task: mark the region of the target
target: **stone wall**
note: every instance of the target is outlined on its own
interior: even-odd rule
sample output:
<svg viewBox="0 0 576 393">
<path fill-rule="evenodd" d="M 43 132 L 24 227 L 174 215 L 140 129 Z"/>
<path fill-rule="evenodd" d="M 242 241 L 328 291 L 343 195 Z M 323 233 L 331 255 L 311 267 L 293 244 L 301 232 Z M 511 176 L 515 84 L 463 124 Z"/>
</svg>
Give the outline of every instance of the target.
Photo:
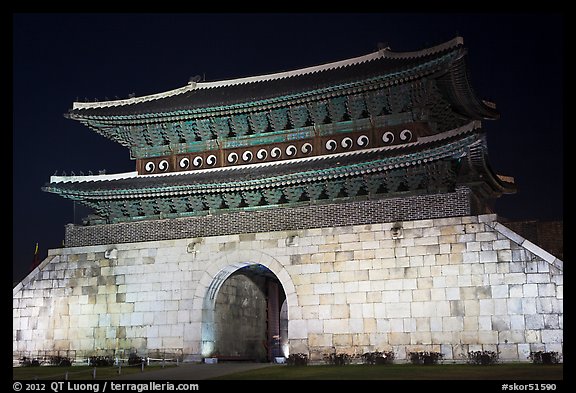
<svg viewBox="0 0 576 393">
<path fill-rule="evenodd" d="M 393 350 L 399 360 L 406 359 L 406 352 L 420 350 L 442 351 L 448 360 L 463 360 L 469 350 L 499 350 L 501 359 L 526 361 L 530 351 L 544 350 L 562 352 L 563 312 L 563 283 L 562 262 L 499 223 L 495 215 L 484 215 L 265 232 L 192 237 L 179 239 L 65 248 L 50 251 L 48 258 L 13 290 L 13 349 L 16 355 L 42 350 L 74 352 L 77 356 L 121 350 L 147 353 L 156 351 L 173 352 L 187 359 L 211 355 L 217 346 L 215 328 L 216 298 L 222 286 L 234 272 L 251 264 L 262 264 L 275 274 L 285 291 L 288 308 L 288 334 L 290 351 L 309 353 L 314 360 L 331 351 L 358 353 L 379 350 Z"/>
</svg>

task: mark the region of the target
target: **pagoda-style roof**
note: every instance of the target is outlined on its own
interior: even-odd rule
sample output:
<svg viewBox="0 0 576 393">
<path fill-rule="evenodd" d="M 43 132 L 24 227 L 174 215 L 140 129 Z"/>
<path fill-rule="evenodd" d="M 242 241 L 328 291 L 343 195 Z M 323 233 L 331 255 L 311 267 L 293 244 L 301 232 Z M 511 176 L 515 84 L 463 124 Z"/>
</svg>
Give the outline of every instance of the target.
<svg viewBox="0 0 576 393">
<path fill-rule="evenodd" d="M 413 52 L 394 52 L 387 48 L 363 56 L 313 67 L 259 76 L 211 82 L 190 82 L 187 86 L 162 93 L 128 99 L 89 103 L 75 102 L 69 116 L 74 119 L 103 118 L 113 118 L 119 120 L 126 117 L 149 118 L 159 114 L 174 115 L 201 113 L 209 109 L 210 111 L 252 108 L 256 105 L 277 104 L 285 100 L 303 99 L 319 93 L 328 94 L 344 88 L 360 88 L 367 83 L 377 82 L 387 86 L 405 83 L 436 72 L 447 73 L 443 82 L 447 91 L 460 99 L 467 99 L 467 107 L 463 101 L 460 109 L 465 113 L 483 118 L 492 118 L 498 115 L 493 108 L 476 99 L 470 92 L 462 59 L 466 52 L 462 46 L 463 40 L 459 37 L 451 41 L 431 48 Z"/>
<path fill-rule="evenodd" d="M 514 191 L 513 179 L 494 175 L 487 161 L 487 148 L 480 120 L 499 117 L 493 105 L 476 97 L 467 78 L 463 40 L 457 38 L 441 45 L 414 52 L 396 53 L 387 48 L 364 56 L 287 72 L 214 82 L 192 82 L 181 88 L 153 95 L 113 101 L 74 104 L 67 116 L 81 122 L 102 135 L 129 148 L 136 161 L 136 171 L 123 174 L 88 176 L 53 176 L 44 190 L 81 202 L 93 208 L 96 214 L 89 223 L 113 222 L 207 214 L 215 211 L 337 201 L 341 198 L 382 198 L 399 195 L 450 191 L 457 185 L 469 185 L 481 198 L 489 200 Z"/>
<path fill-rule="evenodd" d="M 360 57 L 292 71 L 253 77 L 211 82 L 192 82 L 181 88 L 158 94 L 121 100 L 85 103 L 75 102 L 67 117 L 82 122 L 104 136 L 130 148 L 132 156 L 137 159 L 170 155 L 174 152 L 182 153 L 215 150 L 223 144 L 248 144 L 252 146 L 268 144 L 270 137 L 303 132 L 349 121 L 384 118 L 380 121 L 389 124 L 402 124 L 409 115 L 413 121 L 426 121 L 432 124 L 436 131 L 445 131 L 462 125 L 471 120 L 494 119 L 499 116 L 493 106 L 477 98 L 470 87 L 464 61 L 466 52 L 460 37 L 446 43 L 420 51 L 400 53 L 385 49 Z"/>
</svg>

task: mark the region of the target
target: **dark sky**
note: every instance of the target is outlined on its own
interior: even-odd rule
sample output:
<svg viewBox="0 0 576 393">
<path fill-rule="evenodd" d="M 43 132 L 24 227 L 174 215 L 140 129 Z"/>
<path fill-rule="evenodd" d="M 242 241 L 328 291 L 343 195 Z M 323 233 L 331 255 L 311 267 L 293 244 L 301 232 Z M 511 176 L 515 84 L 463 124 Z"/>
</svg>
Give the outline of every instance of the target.
<svg viewBox="0 0 576 393">
<path fill-rule="evenodd" d="M 564 20 L 561 14 L 541 13 L 527 14 L 468 14 L 446 13 L 422 14 L 396 13 L 392 14 L 13 14 L 13 279 L 18 280 L 26 275 L 32 261 L 35 245 L 38 241 L 42 260 L 47 254 L 47 250 L 62 245 L 65 224 L 80 221 L 88 212 L 68 200 L 40 190 L 54 172 L 71 174 L 105 169 L 108 174 L 135 170 L 135 162 L 130 160 L 128 149 L 99 135 L 77 122 L 63 118 L 75 100 L 127 98 L 132 92 L 139 96 L 166 91 L 186 85 L 190 77 L 201 75 L 210 81 L 285 71 L 359 56 L 375 51 L 379 42 L 387 43 L 394 51 L 417 50 L 441 43 L 460 35 L 469 51 L 468 62 L 472 84 L 479 97 L 496 103 L 502 119 L 485 123 L 491 165 L 497 173 L 515 177 L 518 194 L 500 198 L 496 205 L 498 215 L 512 219 L 561 219 L 563 215 L 563 77 Z"/>
</svg>

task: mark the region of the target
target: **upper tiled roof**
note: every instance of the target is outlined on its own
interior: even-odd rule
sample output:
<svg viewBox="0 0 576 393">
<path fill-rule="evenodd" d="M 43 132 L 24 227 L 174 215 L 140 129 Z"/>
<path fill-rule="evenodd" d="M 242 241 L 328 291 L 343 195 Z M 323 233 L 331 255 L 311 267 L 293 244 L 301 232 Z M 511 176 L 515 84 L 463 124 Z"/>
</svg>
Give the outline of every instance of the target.
<svg viewBox="0 0 576 393">
<path fill-rule="evenodd" d="M 363 56 L 313 67 L 267 75 L 203 83 L 192 82 L 181 88 L 157 94 L 121 100 L 87 103 L 75 102 L 69 114 L 73 118 L 118 116 L 181 111 L 226 106 L 275 98 L 282 96 L 322 90 L 334 86 L 345 85 L 378 77 L 382 77 L 390 83 L 398 83 L 418 76 L 418 72 L 431 72 L 434 65 L 447 67 L 465 55 L 463 40 L 459 37 L 440 45 L 419 51 L 398 53 L 385 49 Z"/>
</svg>

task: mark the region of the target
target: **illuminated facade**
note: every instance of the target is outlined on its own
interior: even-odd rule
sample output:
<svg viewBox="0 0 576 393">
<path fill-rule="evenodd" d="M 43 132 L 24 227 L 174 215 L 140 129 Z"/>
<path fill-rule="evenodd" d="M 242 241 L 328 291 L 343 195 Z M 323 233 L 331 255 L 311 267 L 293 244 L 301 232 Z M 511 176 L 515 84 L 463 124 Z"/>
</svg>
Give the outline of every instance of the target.
<svg viewBox="0 0 576 393">
<path fill-rule="evenodd" d="M 462 360 L 472 350 L 497 350 L 505 360 L 525 360 L 532 350 L 562 351 L 562 261 L 501 225 L 491 207 L 494 198 L 515 192 L 514 179 L 496 174 L 489 165 L 486 137 L 480 121 L 498 119 L 494 105 L 475 96 L 466 73 L 466 51 L 460 37 L 446 43 L 416 52 L 393 52 L 388 48 L 360 57 L 283 73 L 214 82 L 191 82 L 182 88 L 154 95 L 106 102 L 76 103 L 66 116 L 127 147 L 136 163 L 135 172 L 85 176 L 53 176 L 43 190 L 83 203 L 94 210 L 81 226 L 67 225 L 65 248 L 51 251 L 48 258 L 14 290 L 14 351 L 72 351 L 83 354 L 122 351 L 178 353 L 184 360 L 204 357 L 269 359 L 283 352 L 305 352 L 314 360 L 333 350 L 355 354 L 378 350 L 394 350 L 400 360 L 410 351 L 431 350 L 444 353 L 446 359 Z"/>
</svg>

